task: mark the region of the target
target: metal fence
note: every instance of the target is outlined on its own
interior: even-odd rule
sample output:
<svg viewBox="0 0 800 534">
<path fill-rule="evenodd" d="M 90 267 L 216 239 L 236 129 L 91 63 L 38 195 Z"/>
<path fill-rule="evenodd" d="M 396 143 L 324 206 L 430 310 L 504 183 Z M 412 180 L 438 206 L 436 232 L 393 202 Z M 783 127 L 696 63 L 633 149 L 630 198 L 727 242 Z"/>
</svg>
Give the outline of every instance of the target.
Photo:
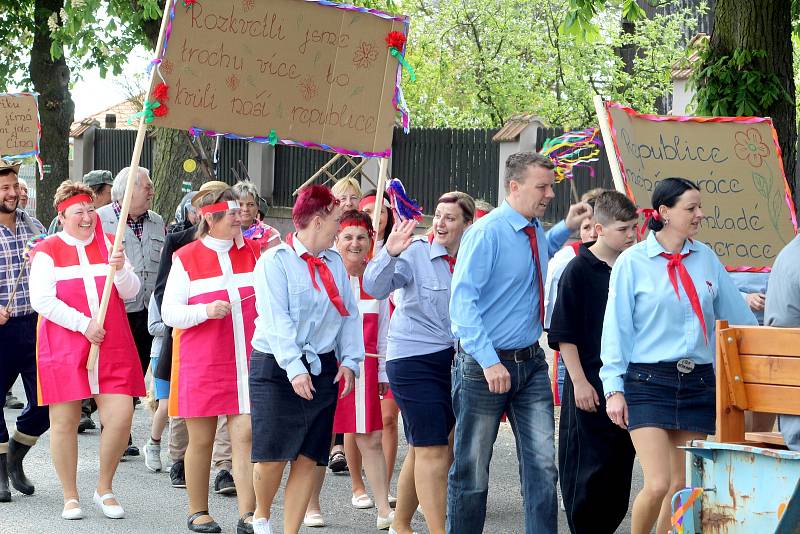
<svg viewBox="0 0 800 534">
<path fill-rule="evenodd" d="M 136 130 L 108 129 L 96 129 L 95 134 L 94 168 L 110 170 L 114 176 L 122 169 L 130 164 L 131 156 L 134 147 L 136 134 Z M 238 169 L 238 162 L 242 161 L 245 166 L 247 165 L 248 150 L 248 142 L 243 140 L 235 140 L 224 138 L 219 138 L 219 146 L 217 167 L 218 179 L 230 184 L 235 183 L 236 179 L 231 171 L 231 167 Z M 140 163 L 142 167 L 152 169 L 153 157 L 153 140 L 148 134 L 144 141 Z M 208 156 L 213 157 L 213 146 Z"/>
<path fill-rule="evenodd" d="M 412 197 L 418 200 L 428 214 L 432 213 L 437 199 L 445 192 L 459 190 L 496 205 L 502 198 L 502 192 L 498 191 L 500 145 L 491 141 L 496 129 L 450 129 L 416 128 L 405 134 L 399 129 L 394 131 L 391 175 L 401 179 Z M 290 207 L 294 202 L 292 194 L 296 188 L 312 175 L 333 156 L 327 152 L 278 145 L 275 150 L 273 205 Z M 131 130 L 98 129 L 95 134 L 94 167 L 108 169 L 115 174 L 130 163 L 136 132 Z M 247 164 L 248 145 L 246 141 L 220 138 L 218 170 L 219 179 L 232 184 L 235 180 L 230 167 L 238 169 L 238 161 Z M 596 187 L 613 188 L 613 181 L 604 154 L 601 160 L 592 164 L 593 173 L 586 169 L 576 169 L 574 183 L 578 195 Z M 555 185 L 556 196 L 544 217 L 548 221 L 557 221 L 565 216 L 573 200 L 569 182 Z M 152 168 L 153 140 L 147 137 L 143 148 L 141 166 Z M 543 128 L 537 132 L 537 151 L 546 139 L 563 133 L 563 129 Z M 342 159 L 327 170 L 338 177 L 344 176 L 352 168 Z"/>
<path fill-rule="evenodd" d="M 133 153 L 137 131 L 133 130 L 109 129 L 97 129 L 95 133 L 94 148 L 94 169 L 102 169 L 111 171 L 114 176 L 125 167 L 130 165 L 131 157 Z M 153 148 L 153 140 L 147 135 L 143 143 L 140 165 L 151 170 L 153 158 L 152 152 Z"/>
<path fill-rule="evenodd" d="M 450 129 L 416 128 L 405 134 L 399 129 L 395 130 L 393 142 L 392 176 L 401 179 L 412 197 L 416 198 L 427 213 L 432 213 L 437 199 L 445 192 L 459 190 L 497 205 L 498 186 L 499 144 L 491 141 L 497 129 Z"/>
</svg>

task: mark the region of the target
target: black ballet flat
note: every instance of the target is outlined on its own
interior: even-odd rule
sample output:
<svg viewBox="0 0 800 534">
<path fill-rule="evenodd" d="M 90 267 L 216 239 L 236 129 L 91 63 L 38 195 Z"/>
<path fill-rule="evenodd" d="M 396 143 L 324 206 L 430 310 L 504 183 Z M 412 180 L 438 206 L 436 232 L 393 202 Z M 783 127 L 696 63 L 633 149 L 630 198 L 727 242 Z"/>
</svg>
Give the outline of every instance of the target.
<svg viewBox="0 0 800 534">
<path fill-rule="evenodd" d="M 254 530 L 252 522 L 247 522 L 244 520 L 254 515 L 254 512 L 247 512 L 238 520 L 237 527 L 237 534 L 253 534 Z"/>
<path fill-rule="evenodd" d="M 198 524 L 194 524 L 194 520 L 205 515 L 210 515 L 208 511 L 200 511 L 193 514 L 188 518 L 187 525 L 190 531 L 202 533 L 221 533 L 222 530 L 218 523 L 212 520 L 210 522 Z"/>
</svg>

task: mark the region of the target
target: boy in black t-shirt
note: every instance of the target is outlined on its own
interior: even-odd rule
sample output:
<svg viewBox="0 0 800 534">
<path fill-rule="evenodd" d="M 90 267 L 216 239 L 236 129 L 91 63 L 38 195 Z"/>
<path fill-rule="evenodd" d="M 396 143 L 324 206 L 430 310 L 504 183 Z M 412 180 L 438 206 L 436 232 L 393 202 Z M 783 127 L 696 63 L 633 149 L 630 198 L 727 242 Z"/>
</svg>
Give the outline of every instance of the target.
<svg viewBox="0 0 800 534">
<path fill-rule="evenodd" d="M 635 452 L 628 433 L 611 422 L 606 413 L 599 373 L 602 363 L 600 357 L 601 335 L 612 266 L 620 253 L 636 242 L 637 213 L 635 205 L 624 195 L 616 191 L 606 191 L 595 200 L 594 215 L 598 237 L 595 242 L 582 244 L 577 255 L 567 266 L 559 282 L 557 297 L 548 335 L 549 346 L 560 352 L 567 369 L 563 392 L 560 423 L 558 460 L 561 488 L 569 527 L 573 534 L 613 534 L 627 513 Z"/>
</svg>

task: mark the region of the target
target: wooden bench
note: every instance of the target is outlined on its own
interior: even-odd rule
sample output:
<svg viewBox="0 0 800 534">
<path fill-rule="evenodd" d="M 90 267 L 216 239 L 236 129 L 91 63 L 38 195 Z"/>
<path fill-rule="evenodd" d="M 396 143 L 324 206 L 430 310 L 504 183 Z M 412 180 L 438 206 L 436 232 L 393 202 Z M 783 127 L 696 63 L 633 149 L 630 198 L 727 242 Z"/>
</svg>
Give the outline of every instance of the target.
<svg viewBox="0 0 800 534">
<path fill-rule="evenodd" d="M 755 443 L 786 447 L 780 432 L 745 432 L 744 410 L 766 413 L 800 415 L 800 328 L 784 328 L 749 326 L 729 326 L 727 321 L 716 321 L 717 360 L 716 371 L 716 438 L 719 442 L 736 443 Z"/>
</svg>

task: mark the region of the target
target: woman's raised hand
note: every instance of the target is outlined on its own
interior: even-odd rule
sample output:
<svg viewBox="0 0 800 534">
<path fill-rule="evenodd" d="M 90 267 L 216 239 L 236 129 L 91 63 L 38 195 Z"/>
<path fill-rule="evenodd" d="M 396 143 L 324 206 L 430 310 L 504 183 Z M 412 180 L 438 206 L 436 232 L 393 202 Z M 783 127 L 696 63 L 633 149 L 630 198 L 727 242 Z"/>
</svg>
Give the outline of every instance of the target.
<svg viewBox="0 0 800 534">
<path fill-rule="evenodd" d="M 385 245 L 388 254 L 393 257 L 397 257 L 410 246 L 414 234 L 414 230 L 417 224 L 416 220 L 410 219 L 395 225 L 387 239 Z"/>
</svg>

